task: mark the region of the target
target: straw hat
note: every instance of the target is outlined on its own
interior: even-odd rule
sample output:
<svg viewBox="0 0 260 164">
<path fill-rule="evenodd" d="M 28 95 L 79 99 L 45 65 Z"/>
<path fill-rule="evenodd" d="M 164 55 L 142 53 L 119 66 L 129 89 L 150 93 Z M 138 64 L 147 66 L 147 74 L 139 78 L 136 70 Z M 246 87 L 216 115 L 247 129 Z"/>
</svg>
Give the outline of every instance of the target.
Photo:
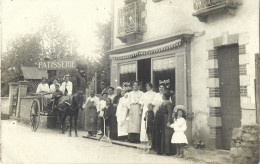
<svg viewBox="0 0 260 164">
<path fill-rule="evenodd" d="M 118 86 L 117 88 L 116 86 L 116 90 L 119 90 L 117 89 L 122 90 L 122 87 Z"/>
<path fill-rule="evenodd" d="M 178 105 L 174 107 L 174 111 L 177 112 L 177 110 L 182 109 L 186 114 L 187 112 L 187 110 L 185 106 L 181 105 Z"/>
</svg>

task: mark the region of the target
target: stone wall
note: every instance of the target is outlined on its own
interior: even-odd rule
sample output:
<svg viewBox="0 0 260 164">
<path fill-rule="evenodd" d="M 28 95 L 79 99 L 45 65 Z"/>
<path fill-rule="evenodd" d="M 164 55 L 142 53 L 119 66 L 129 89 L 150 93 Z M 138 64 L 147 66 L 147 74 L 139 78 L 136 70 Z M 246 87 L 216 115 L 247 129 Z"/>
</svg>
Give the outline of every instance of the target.
<svg viewBox="0 0 260 164">
<path fill-rule="evenodd" d="M 259 161 L 259 126 L 255 125 L 245 125 L 240 128 L 236 128 L 233 130 L 232 137 L 230 155 L 230 163 L 233 164 L 257 164 Z"/>
<path fill-rule="evenodd" d="M 27 122 L 29 121 L 30 115 L 30 111 L 33 100 L 37 97 L 34 96 L 30 96 L 26 97 L 21 97 L 20 103 L 21 101 L 20 110 L 20 120 Z"/>
<path fill-rule="evenodd" d="M 1 97 L 1 119 L 9 119 L 9 97 Z"/>
</svg>

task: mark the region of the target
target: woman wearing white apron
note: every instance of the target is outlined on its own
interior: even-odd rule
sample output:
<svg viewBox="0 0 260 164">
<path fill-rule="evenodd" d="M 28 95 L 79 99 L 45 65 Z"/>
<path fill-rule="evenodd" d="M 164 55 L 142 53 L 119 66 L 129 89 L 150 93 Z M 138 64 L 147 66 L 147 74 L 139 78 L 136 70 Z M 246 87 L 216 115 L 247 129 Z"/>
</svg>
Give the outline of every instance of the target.
<svg viewBox="0 0 260 164">
<path fill-rule="evenodd" d="M 128 94 L 128 102 L 129 100 L 128 106 L 129 110 L 128 117 L 129 117 L 128 122 L 128 138 L 129 142 L 137 143 L 140 142 L 140 138 L 141 120 L 142 111 L 141 106 L 140 99 L 142 96 L 143 92 L 139 90 L 139 84 L 136 80 L 134 83 L 133 81 L 133 91 Z"/>
<path fill-rule="evenodd" d="M 143 110 L 142 113 L 141 125 L 140 140 L 141 142 L 145 142 L 149 140 L 148 139 L 146 132 L 146 121 L 144 119 L 145 116 L 147 111 L 148 111 L 148 104 L 153 102 L 154 98 L 156 95 L 157 94 L 153 91 L 153 87 L 152 83 L 146 83 L 146 86 L 147 92 L 145 92 L 142 96 L 140 101 L 142 105 Z"/>
<path fill-rule="evenodd" d="M 127 130 L 127 123 L 126 118 L 128 110 L 128 98 L 127 100 L 128 94 L 127 96 L 126 90 L 122 90 L 121 93 L 122 97 L 120 98 L 119 103 L 117 107 L 117 111 L 116 114 L 117 118 L 118 132 L 118 138 L 121 140 L 127 140 L 128 135 Z"/>
</svg>

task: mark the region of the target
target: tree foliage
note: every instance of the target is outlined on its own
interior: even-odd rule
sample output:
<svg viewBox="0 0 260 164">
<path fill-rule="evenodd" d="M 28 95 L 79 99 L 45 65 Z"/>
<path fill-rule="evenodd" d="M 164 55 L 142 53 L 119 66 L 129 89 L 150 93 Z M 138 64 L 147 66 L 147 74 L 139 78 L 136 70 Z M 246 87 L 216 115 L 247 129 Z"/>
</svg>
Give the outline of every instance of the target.
<svg viewBox="0 0 260 164">
<path fill-rule="evenodd" d="M 66 74 L 72 75 L 71 81 L 73 82 L 74 91 L 85 90 L 86 86 L 86 81 L 90 82 L 96 72 L 98 75 L 98 90 L 100 93 L 100 83 L 104 82 L 107 87 L 110 81 L 110 61 L 107 52 L 111 47 L 111 21 L 101 24 L 97 24 L 97 28 L 96 35 L 99 40 L 95 53 L 97 54 L 97 60 L 82 56 L 79 55 L 76 50 L 78 46 L 77 40 L 70 34 L 65 32 L 62 21 L 58 18 L 53 16 L 47 16 L 45 23 L 41 26 L 37 32 L 21 35 L 9 42 L 7 50 L 1 57 L 1 92 L 1 96 L 7 96 L 9 91 L 8 83 L 22 80 L 22 76 L 21 66 L 27 66 L 37 67 L 39 61 L 45 58 L 55 59 L 56 58 L 60 59 L 69 58 L 76 60 L 77 64 L 77 70 L 58 70 L 55 75 L 61 79 Z"/>
<path fill-rule="evenodd" d="M 8 48 L 7 52 L 3 53 L 1 59 L 1 95 L 4 96 L 8 95 L 8 83 L 13 82 L 15 82 L 22 79 L 21 65 L 22 66 L 36 66 L 37 62 L 41 57 L 42 56 L 41 52 L 40 43 L 41 39 L 38 33 L 34 34 L 27 34 L 23 36 L 20 36 L 13 40 L 8 44 Z"/>
<path fill-rule="evenodd" d="M 109 56 L 107 52 L 108 51 L 111 49 L 111 20 L 110 20 L 105 23 L 101 24 L 97 24 L 98 29 L 96 32 L 96 34 L 99 39 L 99 43 L 97 49 L 97 53 L 100 57 L 98 64 L 97 72 L 99 76 L 98 80 L 98 84 L 100 84 L 100 82 L 104 82 L 106 87 L 107 86 L 110 85 L 110 63 Z"/>
<path fill-rule="evenodd" d="M 70 34 L 65 32 L 63 27 L 62 22 L 59 18 L 52 16 L 47 16 L 44 24 L 40 27 L 38 31 L 31 33 L 21 35 L 10 41 L 7 46 L 7 52 L 4 52 L 1 58 L 1 66 L 2 64 L 1 73 L 1 95 L 4 96 L 8 95 L 8 83 L 18 81 L 23 79 L 22 75 L 21 66 L 32 67 L 37 67 L 39 61 L 47 57 L 52 59 L 55 58 L 61 59 L 66 58 L 75 58 L 80 60 L 76 51 L 78 45 L 75 39 Z M 77 75 L 75 72 L 73 75 Z M 63 74 L 62 70 L 60 73 Z M 68 72 L 65 71 L 64 74 Z"/>
</svg>

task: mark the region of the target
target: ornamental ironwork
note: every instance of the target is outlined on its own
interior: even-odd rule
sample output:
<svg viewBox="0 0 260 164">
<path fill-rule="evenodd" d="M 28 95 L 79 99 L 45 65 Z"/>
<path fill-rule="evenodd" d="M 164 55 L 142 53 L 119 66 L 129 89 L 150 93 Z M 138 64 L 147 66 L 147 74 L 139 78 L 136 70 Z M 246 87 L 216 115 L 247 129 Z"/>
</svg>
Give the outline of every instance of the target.
<svg viewBox="0 0 260 164">
<path fill-rule="evenodd" d="M 228 1 L 226 0 L 194 0 L 193 4 L 194 6 L 194 8 L 196 11 L 205 9 L 219 6 L 220 5 L 226 4 L 229 0 Z"/>
<path fill-rule="evenodd" d="M 134 35 L 135 37 L 137 36 L 135 35 L 142 34 L 143 30 L 142 25 L 143 27 L 143 18 L 141 17 L 141 13 L 143 8 L 142 6 L 143 4 L 139 1 L 135 1 L 131 3 L 126 5 L 118 11 L 118 33 L 117 38 L 119 38 L 122 42 L 126 43 L 128 38 Z"/>
<path fill-rule="evenodd" d="M 193 16 L 197 16 L 199 20 L 203 22 L 207 21 L 207 18 L 210 14 L 226 10 L 227 11 L 231 14 L 234 14 L 234 10 L 235 10 L 238 4 L 238 3 L 233 0 L 193 0 L 193 4 L 195 12 L 194 14 L 193 12 Z"/>
</svg>

